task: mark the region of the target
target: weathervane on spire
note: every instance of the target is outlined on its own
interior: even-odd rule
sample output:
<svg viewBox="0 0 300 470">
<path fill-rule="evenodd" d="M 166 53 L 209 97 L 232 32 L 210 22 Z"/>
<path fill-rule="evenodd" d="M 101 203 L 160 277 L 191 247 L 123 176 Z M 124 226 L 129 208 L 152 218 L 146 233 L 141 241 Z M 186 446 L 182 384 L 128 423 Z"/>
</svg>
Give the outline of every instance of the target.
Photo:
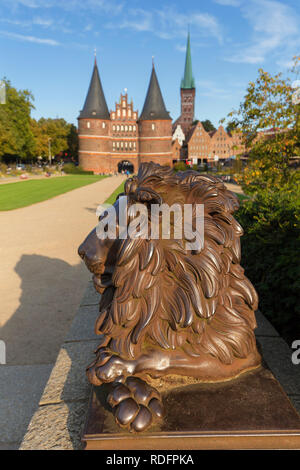
<svg viewBox="0 0 300 470">
<path fill-rule="evenodd" d="M 152 66 L 154 69 L 154 55 L 152 55 Z"/>
<path fill-rule="evenodd" d="M 97 54 L 97 50 L 95 46 L 94 51 L 95 62 L 96 64 Z"/>
</svg>

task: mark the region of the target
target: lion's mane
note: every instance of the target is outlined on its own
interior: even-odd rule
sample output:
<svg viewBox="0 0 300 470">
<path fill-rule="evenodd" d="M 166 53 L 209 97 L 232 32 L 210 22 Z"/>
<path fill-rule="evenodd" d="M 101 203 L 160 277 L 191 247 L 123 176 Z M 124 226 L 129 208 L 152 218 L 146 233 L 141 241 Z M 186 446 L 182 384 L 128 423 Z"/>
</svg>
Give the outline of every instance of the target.
<svg viewBox="0 0 300 470">
<path fill-rule="evenodd" d="M 142 164 L 137 176 L 126 181 L 124 193 L 130 201 L 146 204 L 153 202 L 200 204 L 204 204 L 204 248 L 199 252 L 186 251 L 184 240 L 125 239 L 120 242 L 113 279 L 113 287 L 106 289 L 100 303 L 100 314 L 96 324 L 96 333 L 104 335 L 108 347 L 114 352 L 127 359 L 134 358 L 151 347 L 159 347 L 167 350 L 182 349 L 189 357 L 210 354 L 225 364 L 231 364 L 234 358 L 244 358 L 255 349 L 254 329 L 256 325 L 254 312 L 258 301 L 256 292 L 240 265 L 240 239 L 242 228 L 232 215 L 239 205 L 237 197 L 227 189 L 218 178 L 191 171 L 174 173 L 171 169 L 152 163 Z"/>
</svg>

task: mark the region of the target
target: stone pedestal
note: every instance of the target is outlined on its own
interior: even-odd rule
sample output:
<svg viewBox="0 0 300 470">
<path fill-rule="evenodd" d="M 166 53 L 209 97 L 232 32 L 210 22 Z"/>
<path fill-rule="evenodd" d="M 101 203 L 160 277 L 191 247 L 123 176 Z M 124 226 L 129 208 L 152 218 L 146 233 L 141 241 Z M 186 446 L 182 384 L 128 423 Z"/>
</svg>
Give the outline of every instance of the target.
<svg viewBox="0 0 300 470">
<path fill-rule="evenodd" d="M 110 408 L 105 402 L 108 389 L 106 385 L 93 388 L 82 439 L 86 449 L 119 450 L 146 449 L 157 450 L 168 449 L 172 450 L 189 449 L 300 449 L 300 417 L 278 382 L 269 370 L 262 367 L 255 371 L 245 374 L 234 380 L 216 384 L 194 384 L 181 387 L 170 388 L 163 393 L 163 398 L 166 414 L 162 423 L 155 425 L 146 432 L 135 434 L 120 429 L 116 424 Z"/>
</svg>

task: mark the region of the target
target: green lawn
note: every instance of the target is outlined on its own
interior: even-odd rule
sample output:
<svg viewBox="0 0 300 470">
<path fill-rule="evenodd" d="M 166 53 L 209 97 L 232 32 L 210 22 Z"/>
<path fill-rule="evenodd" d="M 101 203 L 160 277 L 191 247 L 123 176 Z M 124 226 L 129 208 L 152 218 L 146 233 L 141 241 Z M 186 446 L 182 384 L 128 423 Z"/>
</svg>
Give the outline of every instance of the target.
<svg viewBox="0 0 300 470">
<path fill-rule="evenodd" d="M 124 186 L 125 180 L 110 196 L 105 202 L 107 204 L 114 204 L 115 201 L 118 194 L 123 192 L 124 190 Z"/>
<path fill-rule="evenodd" d="M 6 211 L 28 206 L 36 203 L 41 202 L 83 186 L 91 184 L 101 180 L 105 176 L 91 175 L 69 175 L 61 177 L 53 177 L 42 179 L 22 181 L 14 183 L 0 184 L 0 211 Z"/>
<path fill-rule="evenodd" d="M 243 194 L 237 193 L 235 193 L 238 198 L 240 203 L 242 203 L 245 199 L 249 199 L 249 196 Z"/>
</svg>

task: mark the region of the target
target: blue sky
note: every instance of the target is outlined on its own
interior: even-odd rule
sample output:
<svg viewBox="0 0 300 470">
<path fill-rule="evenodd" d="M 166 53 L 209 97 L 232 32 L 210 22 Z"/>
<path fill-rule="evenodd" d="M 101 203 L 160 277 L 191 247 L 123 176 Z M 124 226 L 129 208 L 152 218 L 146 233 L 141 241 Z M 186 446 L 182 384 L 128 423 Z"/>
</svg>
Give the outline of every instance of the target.
<svg viewBox="0 0 300 470">
<path fill-rule="evenodd" d="M 184 68 L 186 38 L 189 25 L 191 37 L 193 72 L 196 83 L 196 117 L 201 120 L 209 118 L 215 125 L 233 109 L 238 107 L 249 81 L 255 79 L 259 66 L 272 73 L 280 71 L 286 73 L 292 59 L 300 50 L 300 0 L 173 0 L 33 0 L 0 0 L 0 78 L 7 77 L 16 88 L 30 89 L 35 97 L 34 117 L 64 117 L 67 121 L 77 123 L 76 119 L 85 99 L 92 71 L 95 47 L 102 82 L 108 106 L 111 110 L 126 86 L 136 108 L 141 112 L 150 76 L 153 55 L 158 77 L 166 105 L 173 119 L 178 117 L 180 110 L 179 88 Z"/>
</svg>

